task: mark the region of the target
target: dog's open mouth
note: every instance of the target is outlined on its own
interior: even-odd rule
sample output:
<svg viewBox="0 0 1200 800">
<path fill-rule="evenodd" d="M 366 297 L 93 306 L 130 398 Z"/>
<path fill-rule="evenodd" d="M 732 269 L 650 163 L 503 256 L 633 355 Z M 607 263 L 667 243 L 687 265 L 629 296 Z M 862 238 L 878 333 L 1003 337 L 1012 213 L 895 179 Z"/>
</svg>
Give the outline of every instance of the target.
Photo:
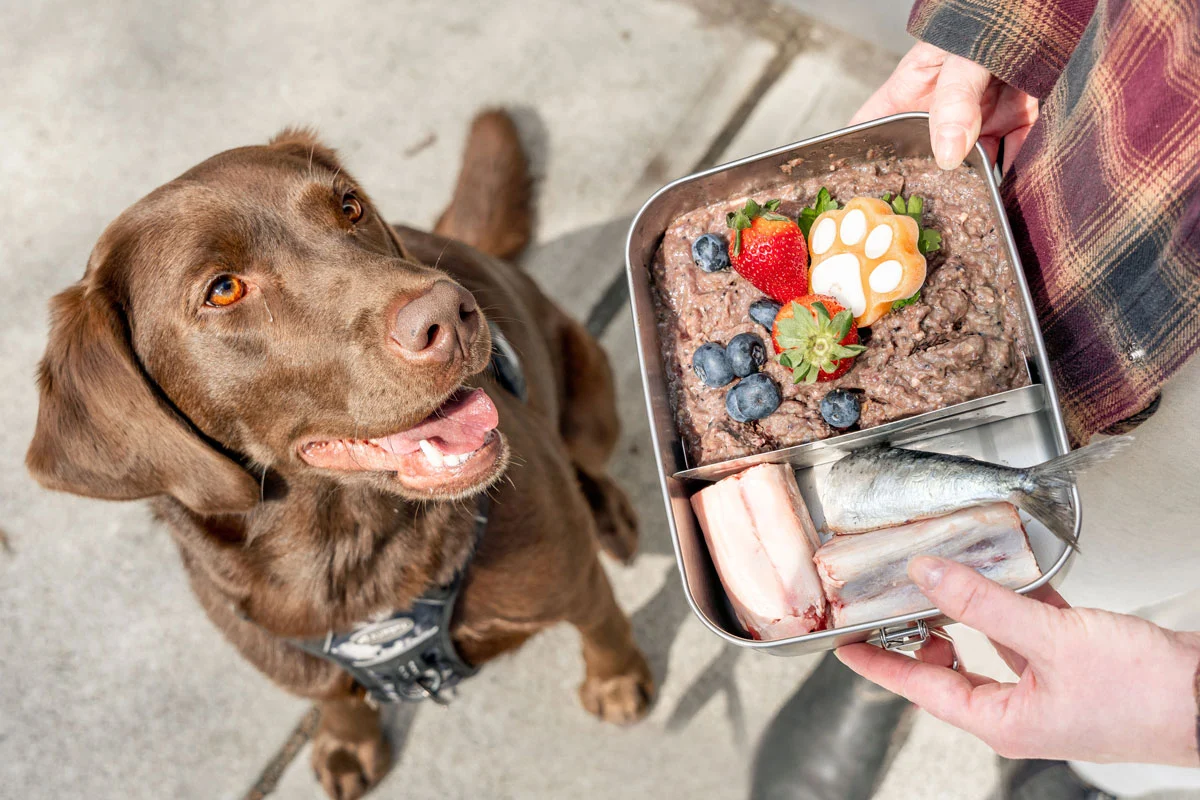
<svg viewBox="0 0 1200 800">
<path fill-rule="evenodd" d="M 300 447 L 301 458 L 308 464 L 323 468 L 350 471 L 391 472 L 403 483 L 417 490 L 451 492 L 471 489 L 492 478 L 493 469 L 503 450 L 502 439 L 497 429 L 498 412 L 490 397 L 481 389 L 460 389 L 420 423 L 408 429 L 372 439 L 332 439 L 312 441 Z"/>
</svg>

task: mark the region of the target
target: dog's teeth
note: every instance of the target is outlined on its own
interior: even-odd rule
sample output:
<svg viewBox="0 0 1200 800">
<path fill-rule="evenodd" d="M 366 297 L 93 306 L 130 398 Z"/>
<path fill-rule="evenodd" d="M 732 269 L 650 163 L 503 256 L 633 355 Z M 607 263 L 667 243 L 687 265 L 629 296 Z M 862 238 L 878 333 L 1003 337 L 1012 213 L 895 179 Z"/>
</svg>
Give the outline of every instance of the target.
<svg viewBox="0 0 1200 800">
<path fill-rule="evenodd" d="M 419 443 L 419 447 L 429 462 L 436 467 L 442 467 L 444 464 L 444 457 L 438 449 L 427 440 L 422 439 Z"/>
<path fill-rule="evenodd" d="M 445 465 L 450 466 L 457 466 L 464 462 L 464 456 L 451 454 L 443 457 Z"/>
</svg>

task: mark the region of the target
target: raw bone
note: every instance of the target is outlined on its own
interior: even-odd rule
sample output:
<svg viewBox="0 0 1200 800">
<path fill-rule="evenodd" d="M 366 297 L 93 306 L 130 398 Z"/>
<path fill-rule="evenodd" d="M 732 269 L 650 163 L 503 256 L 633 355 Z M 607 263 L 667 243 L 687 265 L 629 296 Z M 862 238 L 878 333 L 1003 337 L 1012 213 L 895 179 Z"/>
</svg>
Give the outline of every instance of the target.
<svg viewBox="0 0 1200 800">
<path fill-rule="evenodd" d="M 1014 589 L 1030 584 L 1041 575 L 1015 506 L 1000 502 L 968 508 L 944 516 L 865 533 L 835 536 L 818 550 L 814 559 L 829 603 L 831 627 L 841 627 L 929 609 L 929 602 L 907 577 L 908 560 L 919 555 L 936 555 L 966 564 L 992 580 Z"/>
<path fill-rule="evenodd" d="M 824 593 L 812 560 L 820 541 L 789 465 L 759 465 L 706 487 L 691 498 L 714 563 L 738 621 L 758 640 L 773 640 L 800 635 L 823 627 L 826 603 Z"/>
</svg>

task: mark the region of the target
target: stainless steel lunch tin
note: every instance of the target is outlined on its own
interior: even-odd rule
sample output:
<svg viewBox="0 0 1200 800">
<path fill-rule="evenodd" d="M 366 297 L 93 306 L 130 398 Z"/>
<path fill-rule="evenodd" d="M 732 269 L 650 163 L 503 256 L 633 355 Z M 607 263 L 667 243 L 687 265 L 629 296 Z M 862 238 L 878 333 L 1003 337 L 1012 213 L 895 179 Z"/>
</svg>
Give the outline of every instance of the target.
<svg viewBox="0 0 1200 800">
<path fill-rule="evenodd" d="M 1041 463 L 1070 450 L 1042 336 L 993 173 L 983 149 L 977 145 L 966 161 L 986 180 L 992 217 L 1021 295 L 1031 385 L 863 431 L 700 468 L 688 465 L 668 398 L 650 281 L 650 266 L 668 225 L 680 214 L 721 199 L 756 193 L 829 171 L 832 162 L 873 160 L 890 156 L 931 156 L 927 114 L 910 112 L 850 127 L 684 177 L 662 188 L 647 201 L 634 219 L 627 239 L 626 264 L 644 389 L 668 523 L 686 598 L 704 625 L 730 643 L 779 655 L 800 655 L 867 640 L 890 648 L 907 649 L 920 646 L 928 636 L 928 627 L 947 622 L 935 609 L 769 642 L 751 639 L 734 618 L 689 503 L 689 496 L 708 482 L 758 463 L 791 463 L 797 470 L 797 480 L 819 528 L 824 524 L 815 482 L 839 457 L 856 448 L 884 442 L 1018 466 Z M 1026 592 L 1060 578 L 1072 552 L 1037 521 L 1025 518 L 1030 542 L 1043 576 L 1019 591 Z M 1076 535 L 1082 526 L 1078 492 L 1073 495 Z"/>
</svg>

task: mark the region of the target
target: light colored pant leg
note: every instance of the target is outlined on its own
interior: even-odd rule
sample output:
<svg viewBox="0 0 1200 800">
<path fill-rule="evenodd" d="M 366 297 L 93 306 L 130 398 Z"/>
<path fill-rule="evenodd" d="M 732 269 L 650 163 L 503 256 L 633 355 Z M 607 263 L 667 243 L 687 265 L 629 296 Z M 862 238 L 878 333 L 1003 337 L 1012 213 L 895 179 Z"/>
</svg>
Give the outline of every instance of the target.
<svg viewBox="0 0 1200 800">
<path fill-rule="evenodd" d="M 1192 358 L 1164 389 L 1163 401 L 1157 413 L 1134 432 L 1135 442 L 1128 451 L 1084 474 L 1080 481 L 1084 520 L 1080 554 L 1059 589 L 1071 604 L 1129 613 L 1200 587 L 1200 358 Z"/>
</svg>

